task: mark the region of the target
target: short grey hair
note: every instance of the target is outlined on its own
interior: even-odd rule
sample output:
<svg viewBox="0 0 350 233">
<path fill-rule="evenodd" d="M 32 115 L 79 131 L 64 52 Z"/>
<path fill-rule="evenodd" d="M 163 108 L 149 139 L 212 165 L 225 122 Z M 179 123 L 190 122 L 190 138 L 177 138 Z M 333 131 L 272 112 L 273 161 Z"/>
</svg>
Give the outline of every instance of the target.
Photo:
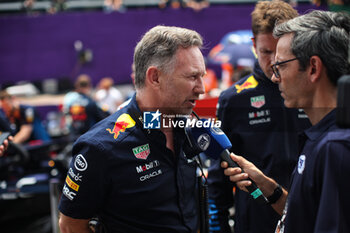
<svg viewBox="0 0 350 233">
<path fill-rule="evenodd" d="M 309 13 L 280 24 L 274 28 L 273 35 L 278 38 L 289 33 L 293 33 L 293 38 L 291 44 L 291 52 L 298 58 L 302 71 L 307 68 L 310 57 L 315 55 L 319 57 L 327 69 L 327 73 L 328 77 L 335 86 L 341 75 L 346 74 L 350 71 L 350 66 L 347 60 L 348 59 L 350 22 L 350 16 L 345 13 L 322 11 L 316 10 Z"/>
<path fill-rule="evenodd" d="M 203 44 L 203 40 L 199 33 L 192 30 L 178 27 L 168 26 L 156 26 L 149 30 L 138 43 L 135 49 L 134 53 L 135 75 L 135 84 L 136 88 L 141 88 L 144 86 L 147 69 L 151 66 L 157 66 L 162 72 L 169 73 L 173 71 L 175 63 L 174 55 L 175 55 L 178 48 L 188 48 L 194 46 L 201 48 Z"/>
</svg>

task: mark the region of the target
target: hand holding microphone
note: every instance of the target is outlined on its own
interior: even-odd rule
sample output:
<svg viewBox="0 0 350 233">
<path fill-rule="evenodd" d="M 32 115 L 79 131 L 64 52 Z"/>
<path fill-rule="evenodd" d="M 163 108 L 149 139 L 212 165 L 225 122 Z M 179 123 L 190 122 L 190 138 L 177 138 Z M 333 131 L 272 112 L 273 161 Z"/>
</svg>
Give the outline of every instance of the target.
<svg viewBox="0 0 350 233">
<path fill-rule="evenodd" d="M 192 147 L 196 150 L 202 152 L 208 156 L 214 159 L 220 158 L 228 164 L 228 167 L 239 167 L 237 163 L 233 161 L 228 150 L 232 147 L 232 145 L 227 137 L 221 129 L 211 125 L 211 127 L 195 127 L 187 128 L 186 132 L 189 138 Z M 254 199 L 260 203 L 264 204 L 268 203 L 266 198 L 261 191 L 254 182 L 250 178 L 246 177 L 251 185 L 245 187 Z M 207 120 L 202 119 L 198 119 L 203 122 L 203 124 L 199 124 L 204 126 L 206 121 Z M 243 173 L 243 168 L 241 172 Z M 246 176 L 245 174 L 241 175 Z"/>
<path fill-rule="evenodd" d="M 255 167 L 255 165 L 245 159 L 244 157 L 236 155 L 232 153 L 230 155 L 231 160 L 233 160 L 238 166 L 239 167 L 233 169 L 233 167 L 229 165 L 226 161 L 221 162 L 221 167 L 225 169 L 224 174 L 229 177 L 231 181 L 236 183 L 237 187 L 243 190 L 244 191 L 249 192 L 247 188 L 245 187 L 252 185 L 251 179 L 249 179 L 249 176 L 251 176 L 253 178 L 264 176 L 264 174 L 259 170 Z"/>
</svg>

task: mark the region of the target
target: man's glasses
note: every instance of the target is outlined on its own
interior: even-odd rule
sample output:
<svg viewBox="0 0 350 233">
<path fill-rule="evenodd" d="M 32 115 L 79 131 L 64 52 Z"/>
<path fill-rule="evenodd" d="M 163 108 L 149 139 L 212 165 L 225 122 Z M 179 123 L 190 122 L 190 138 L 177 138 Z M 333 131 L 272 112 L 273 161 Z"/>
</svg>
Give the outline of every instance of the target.
<svg viewBox="0 0 350 233">
<path fill-rule="evenodd" d="M 277 66 L 280 65 L 287 63 L 291 61 L 297 60 L 299 58 L 293 58 L 285 61 L 279 62 L 277 62 L 273 64 L 271 64 L 271 68 L 276 78 L 280 78 L 280 74 L 278 69 Z"/>
</svg>

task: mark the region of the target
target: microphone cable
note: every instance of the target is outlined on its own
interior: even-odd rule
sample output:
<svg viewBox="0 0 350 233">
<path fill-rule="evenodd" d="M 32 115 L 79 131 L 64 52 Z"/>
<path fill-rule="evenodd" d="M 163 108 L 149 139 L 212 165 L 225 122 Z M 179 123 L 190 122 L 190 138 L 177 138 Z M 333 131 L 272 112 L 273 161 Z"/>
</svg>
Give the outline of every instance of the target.
<svg viewBox="0 0 350 233">
<path fill-rule="evenodd" d="M 198 177 L 199 191 L 199 199 L 200 219 L 200 233 L 209 233 L 209 201 L 208 188 L 207 179 L 203 169 L 203 165 L 200 157 L 199 154 L 193 159 L 196 161 L 198 167 L 199 167 L 201 175 Z M 196 112 L 192 111 L 192 114 L 198 119 L 196 120 L 200 120 L 200 118 Z"/>
</svg>

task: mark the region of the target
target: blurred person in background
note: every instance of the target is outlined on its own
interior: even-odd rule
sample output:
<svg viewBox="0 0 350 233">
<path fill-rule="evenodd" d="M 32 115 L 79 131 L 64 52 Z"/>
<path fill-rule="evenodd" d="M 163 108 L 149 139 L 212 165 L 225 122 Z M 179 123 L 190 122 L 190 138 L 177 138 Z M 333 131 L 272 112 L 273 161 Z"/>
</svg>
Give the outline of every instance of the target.
<svg viewBox="0 0 350 233">
<path fill-rule="evenodd" d="M 10 128 L 10 124 L 5 114 L 2 109 L 1 104 L 1 100 L 0 102 L 0 135 L 4 132 L 9 132 L 13 134 L 13 130 Z M 12 141 L 13 140 L 13 136 L 10 136 L 10 138 L 5 140 L 0 146 L 0 156 L 2 156 L 7 149 L 8 145 L 9 139 Z"/>
<path fill-rule="evenodd" d="M 65 95 L 63 102 L 63 111 L 66 116 L 66 123 L 70 131 L 74 136 L 78 136 L 86 132 L 95 124 L 110 114 L 103 111 L 91 97 L 92 91 L 92 86 L 91 79 L 87 74 L 83 74 L 79 75 L 75 83 L 75 90 L 70 92 Z"/>
<path fill-rule="evenodd" d="M 113 87 L 114 83 L 113 79 L 109 77 L 106 77 L 101 79 L 101 80 L 97 86 L 97 90 L 95 94 L 95 98 L 98 104 L 102 109 L 103 111 L 108 112 L 111 114 L 115 112 L 120 104 L 123 103 L 124 99 L 122 94 L 117 88 Z"/>
<path fill-rule="evenodd" d="M 0 134 L 4 132 L 9 132 L 11 133 L 12 131 L 10 127 L 10 123 L 9 123 L 7 118 L 5 114 L 2 109 L 1 104 L 1 100 L 0 102 Z M 6 139 L 0 146 L 0 156 L 2 156 L 6 150 L 8 146 L 8 139 Z M 13 140 L 13 138 L 14 137 L 10 136 L 9 140 Z"/>
<path fill-rule="evenodd" d="M 40 13 L 34 10 L 35 3 L 36 5 L 36 0 L 24 0 L 22 4 L 21 9 L 27 13 L 29 15 L 38 15 L 36 14 Z"/>
<path fill-rule="evenodd" d="M 123 3 L 123 0 L 104 0 L 104 3 L 103 8 L 105 12 L 109 13 L 115 11 L 121 12 L 125 12 L 126 10 L 126 8 Z"/>
<path fill-rule="evenodd" d="M 9 144 L 9 140 L 13 140 L 13 138 L 11 135 L 9 139 L 5 139 L 4 141 L 0 146 L 0 157 L 4 154 L 7 149 Z"/>
<path fill-rule="evenodd" d="M 50 137 L 45 128 L 35 107 L 27 105 L 23 105 L 18 102 L 15 98 L 10 95 L 7 91 L 3 90 L 0 94 L 1 107 L 5 114 L 10 126 L 11 130 L 13 134 L 13 142 L 22 144 L 38 140 L 44 142 L 50 141 Z"/>
<path fill-rule="evenodd" d="M 350 14 L 350 0 L 311 0 L 311 1 L 314 5 L 319 6 L 324 5 L 329 7 L 327 8 L 331 11 L 338 12 L 348 12 L 346 13 Z"/>
<path fill-rule="evenodd" d="M 208 7 L 209 7 L 210 4 L 208 0 L 187 0 L 186 2 L 186 6 L 189 8 L 193 9 L 195 11 L 200 11 Z"/>
<path fill-rule="evenodd" d="M 51 0 L 51 4 L 50 8 L 48 8 L 47 12 L 51 14 L 54 14 L 59 12 L 66 11 L 68 7 L 67 4 L 66 0 Z"/>
<path fill-rule="evenodd" d="M 130 76 L 132 80 L 132 85 L 133 89 L 129 92 L 126 94 L 126 98 L 124 99 L 126 99 L 123 103 L 118 106 L 117 110 L 119 110 L 128 105 L 132 98 L 135 93 L 135 67 L 134 63 L 132 63 L 131 68 L 131 72 Z"/>
<path fill-rule="evenodd" d="M 274 62 L 277 40 L 273 37 L 272 33 L 276 23 L 288 20 L 298 16 L 297 11 L 286 2 L 275 0 L 273 1 L 261 1 L 257 3 L 252 14 L 253 45 L 257 55 L 257 60 L 254 67 L 253 73 L 239 80 L 228 89 L 222 92 L 219 98 L 217 116 L 222 122 L 222 128 L 232 143 L 231 152 L 243 155 L 265 173 L 277 180 L 284 187 L 288 187 L 290 176 L 297 161 L 297 133 L 311 124 L 303 112 L 300 112 L 296 109 L 289 109 L 285 108 L 277 85 L 271 81 L 272 71 L 270 65 Z M 210 209 L 212 213 L 211 220 L 211 232 L 231 232 L 228 222 L 229 218 L 229 210 L 234 204 L 234 233 L 269 233 L 274 232 L 279 216 L 270 205 L 262 205 L 256 202 L 249 194 L 238 189 L 233 195 L 234 184 L 225 177 L 219 161 L 213 161 L 208 173 L 209 196 L 211 205 Z M 266 197 L 273 203 L 274 197 Z"/>
<path fill-rule="evenodd" d="M 0 101 L 0 131 L 3 132 L 10 132 L 12 136 L 13 134 L 14 136 L 14 131 L 15 130 L 11 129 L 10 123 L 4 111 L 3 112 L 2 101 Z"/>
<path fill-rule="evenodd" d="M 178 9 L 184 6 L 185 6 L 184 0 L 160 0 L 158 5 L 160 6 L 158 7 L 162 9 L 167 7 L 169 6 L 174 9 Z"/>
</svg>

